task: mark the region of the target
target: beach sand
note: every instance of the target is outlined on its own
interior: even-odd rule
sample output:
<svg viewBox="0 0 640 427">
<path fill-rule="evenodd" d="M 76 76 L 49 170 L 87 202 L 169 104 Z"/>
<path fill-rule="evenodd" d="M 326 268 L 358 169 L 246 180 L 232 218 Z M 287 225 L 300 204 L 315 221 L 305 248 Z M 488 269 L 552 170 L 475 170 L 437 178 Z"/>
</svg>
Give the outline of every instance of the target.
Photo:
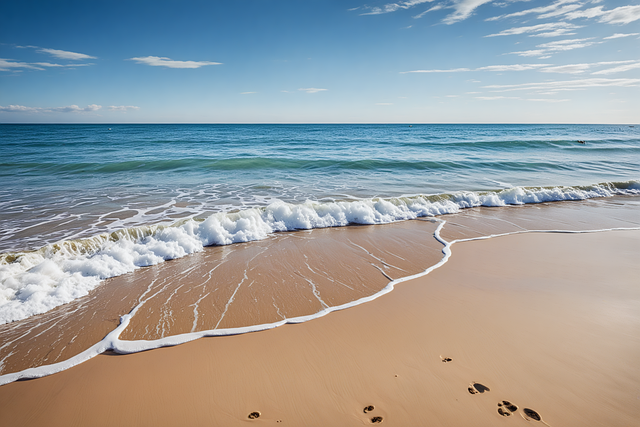
<svg viewBox="0 0 640 427">
<path fill-rule="evenodd" d="M 378 424 L 394 426 L 484 426 L 539 424 L 554 426 L 633 426 L 640 417 L 640 315 L 640 231 L 612 231 L 582 234 L 530 233 L 453 244 L 453 255 L 445 265 L 425 276 L 399 284 L 394 291 L 371 302 L 304 323 L 248 334 L 200 339 L 186 344 L 128 355 L 104 354 L 58 374 L 34 380 L 20 381 L 0 387 L 0 426 L 103 426 L 122 425 L 151 426 L 229 426 L 240 425 L 341 426 Z M 474 219 L 462 216 L 451 222 L 465 232 Z"/>
</svg>

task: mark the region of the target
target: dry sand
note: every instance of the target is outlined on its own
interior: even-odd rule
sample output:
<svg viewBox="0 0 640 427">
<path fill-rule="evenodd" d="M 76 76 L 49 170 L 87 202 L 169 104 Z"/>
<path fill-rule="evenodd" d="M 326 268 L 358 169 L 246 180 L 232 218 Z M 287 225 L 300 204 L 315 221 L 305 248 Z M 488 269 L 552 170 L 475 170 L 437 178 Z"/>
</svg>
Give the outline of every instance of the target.
<svg viewBox="0 0 640 427">
<path fill-rule="evenodd" d="M 134 426 L 223 426 L 246 425 L 335 426 L 366 425 L 379 420 L 386 426 L 489 426 L 537 424 L 555 426 L 634 426 L 640 418 L 640 231 L 616 231 L 587 234 L 523 234 L 455 244 L 451 261 L 430 275 L 398 285 L 395 291 L 372 302 L 305 323 L 252 334 L 202 339 L 183 345 L 124 356 L 102 355 L 64 372 L 36 380 L 22 381 L 0 387 L 0 426 Z M 250 413 L 259 412 L 259 418 L 248 419 Z"/>
</svg>

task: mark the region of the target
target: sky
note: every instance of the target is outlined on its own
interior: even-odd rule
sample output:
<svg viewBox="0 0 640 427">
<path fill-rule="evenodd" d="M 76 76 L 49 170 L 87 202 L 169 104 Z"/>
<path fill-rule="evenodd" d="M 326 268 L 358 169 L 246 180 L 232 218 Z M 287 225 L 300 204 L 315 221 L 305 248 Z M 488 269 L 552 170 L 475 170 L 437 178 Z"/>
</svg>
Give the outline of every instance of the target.
<svg viewBox="0 0 640 427">
<path fill-rule="evenodd" d="M 640 123 L 640 0 L 425 0 L 385 1 L 371 0 L 99 1 L 41 1 L 21 0 L 0 2 L 0 123 L 626 123 Z"/>
</svg>

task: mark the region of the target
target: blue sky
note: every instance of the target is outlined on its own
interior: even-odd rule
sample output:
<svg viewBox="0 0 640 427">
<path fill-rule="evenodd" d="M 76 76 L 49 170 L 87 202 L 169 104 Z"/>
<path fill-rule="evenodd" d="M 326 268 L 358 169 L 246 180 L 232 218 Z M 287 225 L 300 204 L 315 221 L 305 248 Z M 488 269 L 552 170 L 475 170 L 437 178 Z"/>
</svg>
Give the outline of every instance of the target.
<svg viewBox="0 0 640 427">
<path fill-rule="evenodd" d="M 19 1 L 0 3 L 0 123 L 38 122 L 93 123 L 396 123 L 640 123 L 640 5 L 637 0 L 417 0 L 395 1 L 360 0 L 116 1 Z"/>
</svg>

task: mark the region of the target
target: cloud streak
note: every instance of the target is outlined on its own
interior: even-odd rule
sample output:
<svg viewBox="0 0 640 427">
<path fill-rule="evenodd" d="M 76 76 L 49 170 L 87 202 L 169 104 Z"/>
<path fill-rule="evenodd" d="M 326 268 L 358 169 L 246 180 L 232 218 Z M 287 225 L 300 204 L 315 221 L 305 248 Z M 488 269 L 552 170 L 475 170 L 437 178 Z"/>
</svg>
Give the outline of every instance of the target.
<svg viewBox="0 0 640 427">
<path fill-rule="evenodd" d="M 510 53 L 525 57 L 535 57 L 535 56 L 548 58 L 551 54 L 559 52 L 573 50 L 598 44 L 603 42 L 590 41 L 594 38 L 585 38 L 581 39 L 572 39 L 560 40 L 542 44 L 535 46 L 539 49 L 512 52 Z"/>
<path fill-rule="evenodd" d="M 128 59 L 134 61 L 139 64 L 142 64 L 152 66 L 157 66 L 169 68 L 182 69 L 194 69 L 210 65 L 218 65 L 222 64 L 218 62 L 200 61 L 181 61 L 173 60 L 167 57 L 149 56 L 144 57 L 136 57 Z"/>
<path fill-rule="evenodd" d="M 108 109 L 110 111 L 114 111 L 125 112 L 129 110 L 138 110 L 141 108 L 137 106 L 109 106 Z"/>
<path fill-rule="evenodd" d="M 328 89 L 318 88 L 300 88 L 297 90 L 302 91 L 311 94 L 320 92 L 325 91 L 329 90 Z"/>
<path fill-rule="evenodd" d="M 376 15 L 390 13 L 403 9 L 407 9 L 411 8 L 420 4 L 427 3 L 435 0 L 409 0 L 395 3 L 389 3 L 381 7 L 366 7 L 370 12 L 361 13 L 361 15 Z M 359 8 L 357 8 L 349 10 L 355 10 Z"/>
<path fill-rule="evenodd" d="M 618 79 L 596 78 L 575 80 L 563 81 L 550 81 L 535 83 L 530 83 L 507 85 L 493 85 L 483 86 L 484 89 L 488 89 L 494 92 L 506 92 L 526 90 L 573 90 L 597 87 L 635 87 L 640 86 L 640 79 Z"/>
<path fill-rule="evenodd" d="M 60 107 L 43 108 L 37 107 L 28 107 L 20 105 L 11 105 L 4 107 L 0 105 L 0 112 L 15 112 L 38 113 L 48 113 L 52 112 L 63 113 L 88 113 L 98 111 L 103 107 L 100 105 L 95 104 L 91 104 L 83 108 L 77 105 L 73 105 Z"/>
<path fill-rule="evenodd" d="M 627 6 L 623 6 L 610 10 L 603 10 L 603 6 L 599 6 L 581 11 L 574 11 L 566 14 L 565 18 L 570 20 L 582 18 L 593 18 L 600 17 L 599 22 L 604 23 L 625 25 L 640 19 L 640 5 L 629 5 Z"/>
<path fill-rule="evenodd" d="M 515 27 L 496 33 L 487 35 L 483 37 L 494 37 L 514 35 L 528 34 L 531 36 L 544 36 L 542 35 L 551 36 L 573 34 L 569 32 L 583 27 L 574 24 L 563 22 L 556 22 L 554 23 L 548 23 L 535 25 L 531 26 Z"/>
<path fill-rule="evenodd" d="M 42 48 L 37 50 L 36 52 L 49 54 L 59 59 L 74 60 L 97 59 L 96 57 L 80 53 L 73 52 L 54 49 Z"/>
<path fill-rule="evenodd" d="M 539 68 L 551 66 L 553 64 L 515 64 L 511 65 L 494 65 L 481 67 L 473 69 L 467 68 L 460 68 L 445 70 L 440 70 L 436 69 L 432 70 L 419 70 L 400 72 L 400 74 L 415 73 L 445 73 L 460 72 L 483 71 L 503 72 L 512 71 L 524 71 L 537 69 Z"/>
</svg>

